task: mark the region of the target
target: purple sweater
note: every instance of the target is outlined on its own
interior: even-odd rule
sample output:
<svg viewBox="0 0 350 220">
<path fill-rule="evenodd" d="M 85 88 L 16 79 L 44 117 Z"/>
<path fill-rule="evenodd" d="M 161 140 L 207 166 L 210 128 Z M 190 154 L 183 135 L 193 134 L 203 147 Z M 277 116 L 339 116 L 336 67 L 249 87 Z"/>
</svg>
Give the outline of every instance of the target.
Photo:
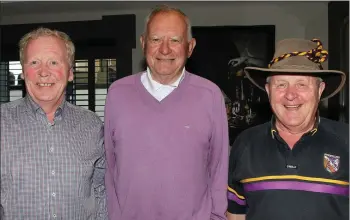
<svg viewBox="0 0 350 220">
<path fill-rule="evenodd" d="M 225 106 L 223 96 L 219 88 L 210 81 L 187 72 L 179 87 L 159 103 L 143 86 L 140 79 L 141 73 L 126 77 L 115 82 L 110 86 L 107 97 L 105 111 L 105 144 L 107 161 L 106 184 L 109 219 L 114 220 L 197 220 L 226 219 L 225 214 L 227 207 L 228 146 L 228 129 Z"/>
</svg>

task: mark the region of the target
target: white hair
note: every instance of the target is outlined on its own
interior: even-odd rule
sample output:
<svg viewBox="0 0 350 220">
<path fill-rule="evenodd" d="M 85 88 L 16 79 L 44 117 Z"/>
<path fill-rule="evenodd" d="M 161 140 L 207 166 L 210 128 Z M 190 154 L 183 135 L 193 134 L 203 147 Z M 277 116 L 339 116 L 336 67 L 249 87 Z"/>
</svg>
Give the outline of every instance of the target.
<svg viewBox="0 0 350 220">
<path fill-rule="evenodd" d="M 154 8 L 146 18 L 145 20 L 145 24 L 143 36 L 146 37 L 148 32 L 148 26 L 151 19 L 156 15 L 160 13 L 164 13 L 175 12 L 181 14 L 184 18 L 187 28 L 187 37 L 189 42 L 192 38 L 192 28 L 191 23 L 187 15 L 183 12 L 180 9 L 171 7 L 167 5 L 163 4 L 164 5 L 159 5 Z"/>
</svg>

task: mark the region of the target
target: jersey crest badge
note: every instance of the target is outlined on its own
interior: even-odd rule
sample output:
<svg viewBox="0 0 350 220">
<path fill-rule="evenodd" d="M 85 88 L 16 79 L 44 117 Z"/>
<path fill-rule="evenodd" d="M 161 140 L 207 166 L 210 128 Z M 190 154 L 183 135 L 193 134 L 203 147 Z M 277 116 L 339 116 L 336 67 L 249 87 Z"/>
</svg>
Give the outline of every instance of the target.
<svg viewBox="0 0 350 220">
<path fill-rule="evenodd" d="M 324 168 L 330 173 L 334 173 L 338 171 L 339 170 L 340 158 L 341 157 L 333 155 L 329 154 L 326 154 L 325 152 L 323 160 Z"/>
</svg>

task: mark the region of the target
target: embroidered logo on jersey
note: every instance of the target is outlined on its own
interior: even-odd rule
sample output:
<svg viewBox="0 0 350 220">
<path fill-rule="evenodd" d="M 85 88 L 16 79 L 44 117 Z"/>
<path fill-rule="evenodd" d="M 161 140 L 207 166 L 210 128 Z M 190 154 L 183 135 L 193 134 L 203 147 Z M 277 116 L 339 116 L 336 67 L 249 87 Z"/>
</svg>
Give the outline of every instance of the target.
<svg viewBox="0 0 350 220">
<path fill-rule="evenodd" d="M 341 157 L 329 154 L 324 154 L 323 162 L 324 166 L 324 167 L 328 172 L 333 173 L 337 172 L 339 170 L 340 158 Z"/>
</svg>

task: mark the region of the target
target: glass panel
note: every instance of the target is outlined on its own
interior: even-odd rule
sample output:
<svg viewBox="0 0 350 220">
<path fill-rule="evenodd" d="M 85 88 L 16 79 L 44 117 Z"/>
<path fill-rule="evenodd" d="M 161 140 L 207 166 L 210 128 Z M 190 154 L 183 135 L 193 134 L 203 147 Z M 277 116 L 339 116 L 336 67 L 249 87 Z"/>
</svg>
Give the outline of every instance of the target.
<svg viewBox="0 0 350 220">
<path fill-rule="evenodd" d="M 20 63 L 20 61 L 10 61 L 9 64 L 10 75 L 11 75 L 9 79 L 10 85 L 20 85 L 22 80 L 20 74 L 21 76 L 22 71 L 22 67 Z"/>
<path fill-rule="evenodd" d="M 74 74 L 74 78 L 73 82 L 67 84 L 67 94 L 66 96 L 67 100 L 73 104 L 84 107 L 84 108 L 89 109 L 88 90 L 88 60 L 77 60 L 75 61 Z"/>
<path fill-rule="evenodd" d="M 96 114 L 100 116 L 101 120 L 104 121 L 104 113 L 105 101 L 108 87 L 115 81 L 117 77 L 116 66 L 116 59 L 96 59 L 95 62 L 95 80 L 96 84 L 95 91 L 95 110 Z"/>
<path fill-rule="evenodd" d="M 24 94 L 23 95 L 23 90 L 24 82 L 22 78 L 21 77 L 22 71 L 22 67 L 20 63 L 20 61 L 10 61 L 9 64 L 9 76 L 8 81 L 10 88 L 10 100 L 8 101 L 13 101 L 22 98 Z"/>
<path fill-rule="evenodd" d="M 9 93 L 8 72 L 8 63 L 6 62 L 0 62 L 0 103 L 5 103 L 9 101 Z"/>
</svg>

